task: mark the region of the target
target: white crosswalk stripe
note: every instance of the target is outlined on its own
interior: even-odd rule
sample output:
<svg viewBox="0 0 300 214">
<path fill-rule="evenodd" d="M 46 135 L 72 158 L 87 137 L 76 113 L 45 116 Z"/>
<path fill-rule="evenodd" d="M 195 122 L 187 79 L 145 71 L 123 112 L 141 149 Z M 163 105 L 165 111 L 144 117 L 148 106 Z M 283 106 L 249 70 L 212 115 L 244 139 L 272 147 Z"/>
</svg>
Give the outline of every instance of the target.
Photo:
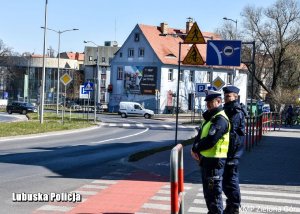
<svg viewBox="0 0 300 214">
<path fill-rule="evenodd" d="M 241 204 L 240 213 L 246 214 L 269 213 L 300 213 L 300 193 L 299 188 L 285 190 L 285 186 L 275 186 L 269 187 L 266 185 L 258 186 L 260 185 L 247 185 L 243 184 L 241 187 L 242 202 Z M 207 213 L 206 203 L 204 199 L 202 188 L 197 185 L 193 185 L 193 189 L 197 190 L 195 196 L 191 196 L 191 191 L 186 193 L 185 198 L 191 198 L 189 206 L 186 206 L 187 213 Z M 225 207 L 226 196 L 223 193 L 223 206 Z"/>
</svg>

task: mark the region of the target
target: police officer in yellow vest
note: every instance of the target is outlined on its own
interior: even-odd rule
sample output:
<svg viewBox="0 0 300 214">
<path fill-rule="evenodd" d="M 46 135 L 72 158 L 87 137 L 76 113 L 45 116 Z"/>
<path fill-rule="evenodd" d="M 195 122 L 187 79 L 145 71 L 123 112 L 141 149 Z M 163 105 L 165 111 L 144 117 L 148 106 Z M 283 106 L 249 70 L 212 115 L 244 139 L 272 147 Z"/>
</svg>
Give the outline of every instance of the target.
<svg viewBox="0 0 300 214">
<path fill-rule="evenodd" d="M 221 94 L 209 91 L 205 99 L 207 107 L 207 111 L 203 113 L 203 120 L 201 127 L 192 147 L 191 153 L 193 158 L 196 159 L 201 167 L 203 190 L 204 196 L 209 213 L 210 214 L 223 214 L 222 189 L 222 181 L 229 143 L 229 139 L 230 123 L 222 107 L 222 101 Z"/>
</svg>

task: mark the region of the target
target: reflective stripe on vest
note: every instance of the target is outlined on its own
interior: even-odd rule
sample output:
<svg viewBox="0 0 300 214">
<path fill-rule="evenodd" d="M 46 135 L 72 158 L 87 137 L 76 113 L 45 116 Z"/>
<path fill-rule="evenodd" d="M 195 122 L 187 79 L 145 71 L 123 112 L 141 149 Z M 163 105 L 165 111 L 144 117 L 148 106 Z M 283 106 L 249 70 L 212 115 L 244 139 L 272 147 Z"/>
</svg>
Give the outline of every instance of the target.
<svg viewBox="0 0 300 214">
<path fill-rule="evenodd" d="M 211 122 L 216 116 L 221 115 L 225 118 L 228 122 L 229 127 L 227 131 L 218 141 L 212 148 L 202 151 L 200 153 L 202 156 L 207 157 L 226 158 L 227 156 L 229 144 L 230 129 L 230 125 L 229 120 L 227 116 L 224 111 L 224 109 L 213 116 L 210 121 L 204 121 L 202 124 L 202 126 L 201 139 L 207 136 L 209 132 L 209 130 L 212 124 L 212 122 Z"/>
</svg>

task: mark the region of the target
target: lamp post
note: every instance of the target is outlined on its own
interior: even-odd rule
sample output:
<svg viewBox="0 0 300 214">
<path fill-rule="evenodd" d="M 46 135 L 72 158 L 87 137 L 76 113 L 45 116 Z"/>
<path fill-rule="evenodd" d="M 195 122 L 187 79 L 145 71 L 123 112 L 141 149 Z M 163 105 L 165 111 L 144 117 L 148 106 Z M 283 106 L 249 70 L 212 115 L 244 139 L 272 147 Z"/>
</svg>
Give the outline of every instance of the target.
<svg viewBox="0 0 300 214">
<path fill-rule="evenodd" d="M 46 28 L 46 29 L 57 33 L 58 35 L 58 57 L 57 74 L 57 90 L 56 107 L 56 112 L 58 116 L 59 102 L 59 90 L 60 92 L 59 88 L 60 82 L 59 80 L 60 76 L 59 78 L 60 72 L 60 42 L 61 34 L 69 31 L 75 31 L 80 29 L 73 28 L 75 29 L 62 30 L 64 31 L 57 30 L 59 31 L 50 28 Z M 44 27 L 40 27 L 43 28 L 44 30 Z"/>
<path fill-rule="evenodd" d="M 237 38 L 237 22 L 238 24 L 237 20 L 230 19 L 230 18 L 225 17 L 222 19 L 229 21 L 231 21 L 235 23 L 235 41 Z"/>
<path fill-rule="evenodd" d="M 48 0 L 45 0 L 45 7 L 44 24 L 44 29 L 43 46 L 43 61 L 42 66 L 43 64 L 42 77 L 41 89 L 40 102 L 40 124 L 43 124 L 44 105 L 44 104 L 45 80 L 45 68 L 46 60 L 45 56 L 46 44 L 46 37 L 47 19 L 47 10 Z"/>
<path fill-rule="evenodd" d="M 230 18 L 225 17 L 222 19 L 229 21 L 231 21 L 235 23 L 235 38 L 233 39 L 237 40 L 237 20 L 230 19 Z M 233 74 L 232 83 L 234 85 L 235 76 L 236 74 L 236 70 L 234 66 L 233 70 Z"/>
<path fill-rule="evenodd" d="M 95 92 L 94 90 L 94 114 L 96 114 L 96 101 L 96 99 L 99 103 L 100 105 L 101 99 L 101 87 L 100 89 L 101 81 L 101 73 L 100 76 L 100 81 L 99 78 L 99 45 L 98 45 L 92 41 L 84 41 L 84 43 L 91 43 L 95 45 L 96 47 L 97 45 L 97 55 L 96 66 L 97 66 L 96 70 L 97 74 L 96 73 L 95 78 L 97 81 L 97 87 Z M 95 115 L 94 119 L 96 123 L 96 115 Z"/>
</svg>

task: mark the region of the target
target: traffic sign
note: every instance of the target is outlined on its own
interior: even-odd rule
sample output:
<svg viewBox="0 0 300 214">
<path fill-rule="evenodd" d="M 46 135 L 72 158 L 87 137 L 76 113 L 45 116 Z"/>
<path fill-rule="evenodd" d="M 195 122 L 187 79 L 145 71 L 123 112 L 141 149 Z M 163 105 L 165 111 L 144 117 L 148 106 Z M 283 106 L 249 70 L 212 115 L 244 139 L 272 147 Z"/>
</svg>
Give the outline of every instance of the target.
<svg viewBox="0 0 300 214">
<path fill-rule="evenodd" d="M 225 84 L 225 83 L 219 76 L 213 80 L 212 85 L 214 87 L 218 90 L 217 91 L 221 89 Z"/>
<path fill-rule="evenodd" d="M 89 93 L 89 92 L 84 90 L 84 85 L 80 85 L 80 91 L 79 98 L 82 99 L 88 99 Z"/>
<path fill-rule="evenodd" d="M 196 95 L 201 97 L 205 97 L 206 95 L 205 91 L 207 90 L 207 83 L 196 83 L 195 91 Z"/>
<path fill-rule="evenodd" d="M 84 90 L 87 91 L 93 91 L 93 83 L 91 81 L 87 81 L 89 82 L 84 83 Z"/>
<path fill-rule="evenodd" d="M 206 44 L 205 40 L 196 22 L 195 21 L 192 27 L 188 33 L 184 41 L 185 44 Z"/>
<path fill-rule="evenodd" d="M 72 81 L 72 77 L 67 73 L 63 74 L 60 78 L 60 81 L 66 86 L 67 85 Z"/>
<path fill-rule="evenodd" d="M 183 64 L 198 65 L 203 65 L 204 63 L 204 61 L 201 55 L 200 54 L 199 50 L 198 50 L 196 45 L 194 43 L 193 45 L 190 49 L 186 56 L 182 62 Z"/>
<path fill-rule="evenodd" d="M 207 56 L 206 63 L 207 65 L 228 66 L 240 66 L 241 60 L 241 41 L 223 40 L 208 40 L 207 47 Z"/>
<path fill-rule="evenodd" d="M 217 91 L 217 88 L 213 86 L 208 86 L 208 90 L 213 91 Z"/>
</svg>

